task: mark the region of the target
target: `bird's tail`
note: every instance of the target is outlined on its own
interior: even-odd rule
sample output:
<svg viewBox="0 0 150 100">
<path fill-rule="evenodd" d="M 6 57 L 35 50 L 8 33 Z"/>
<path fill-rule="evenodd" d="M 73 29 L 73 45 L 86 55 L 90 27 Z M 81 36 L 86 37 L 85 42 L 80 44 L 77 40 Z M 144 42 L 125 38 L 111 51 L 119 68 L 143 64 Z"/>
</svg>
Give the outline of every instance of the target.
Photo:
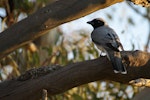
<svg viewBox="0 0 150 100">
<path fill-rule="evenodd" d="M 126 68 L 125 64 L 122 63 L 122 58 L 120 52 L 112 51 L 114 52 L 108 52 L 108 55 L 113 67 L 115 73 L 118 73 L 127 74 Z"/>
</svg>

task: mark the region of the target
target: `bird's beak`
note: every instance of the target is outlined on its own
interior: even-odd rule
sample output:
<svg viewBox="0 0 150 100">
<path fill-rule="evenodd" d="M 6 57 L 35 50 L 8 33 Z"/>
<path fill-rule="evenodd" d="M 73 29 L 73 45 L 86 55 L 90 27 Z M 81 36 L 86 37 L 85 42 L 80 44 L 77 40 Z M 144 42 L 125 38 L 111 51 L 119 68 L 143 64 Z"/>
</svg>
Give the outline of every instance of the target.
<svg viewBox="0 0 150 100">
<path fill-rule="evenodd" d="M 89 21 L 87 23 L 92 25 L 92 23 L 93 22 Z"/>
</svg>

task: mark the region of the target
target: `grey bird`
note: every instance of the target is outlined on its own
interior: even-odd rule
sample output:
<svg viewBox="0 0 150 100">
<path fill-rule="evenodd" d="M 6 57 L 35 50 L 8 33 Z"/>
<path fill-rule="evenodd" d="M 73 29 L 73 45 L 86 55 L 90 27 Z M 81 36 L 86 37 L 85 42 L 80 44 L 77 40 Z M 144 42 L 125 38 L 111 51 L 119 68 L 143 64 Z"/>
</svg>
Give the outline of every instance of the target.
<svg viewBox="0 0 150 100">
<path fill-rule="evenodd" d="M 107 58 L 111 61 L 113 68 L 114 72 L 117 73 L 127 74 L 126 67 L 124 63 L 122 62 L 122 58 L 120 53 L 121 49 L 122 51 L 124 50 L 122 45 L 120 41 L 118 36 L 114 30 L 107 25 L 106 24 L 101 18 L 97 18 L 95 19 L 91 20 L 93 21 L 88 21 L 87 23 L 92 25 L 94 29 L 92 33 L 91 34 L 92 41 L 95 43 L 99 50 L 100 49 L 103 53 L 104 51 L 107 55 Z"/>
</svg>

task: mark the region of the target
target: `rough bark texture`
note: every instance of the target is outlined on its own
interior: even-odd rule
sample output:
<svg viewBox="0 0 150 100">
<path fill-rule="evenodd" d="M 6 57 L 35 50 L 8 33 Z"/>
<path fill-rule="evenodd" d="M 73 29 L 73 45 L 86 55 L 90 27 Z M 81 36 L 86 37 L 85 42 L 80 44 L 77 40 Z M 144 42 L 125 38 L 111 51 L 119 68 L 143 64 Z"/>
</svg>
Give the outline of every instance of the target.
<svg viewBox="0 0 150 100">
<path fill-rule="evenodd" d="M 33 14 L 29 16 L 23 20 L 15 24 L 0 34 L 0 58 L 2 58 L 3 57 L 17 48 L 42 35 L 50 29 L 51 29 L 57 26 L 66 22 L 71 21 L 78 18 L 82 17 L 95 11 L 106 7 L 116 3 L 119 2 L 124 1 L 122 0 L 79 0 L 71 0 L 71 3 L 70 0 L 56 0 L 56 1 L 39 10 Z"/>
<path fill-rule="evenodd" d="M 113 71 L 112 65 L 111 64 L 106 57 L 101 57 L 97 59 L 81 62 L 71 64 L 52 72 L 45 75 L 36 76 L 36 78 L 34 75 L 31 77 L 19 79 L 14 79 L 3 82 L 0 85 L 0 100 L 11 100 L 13 97 L 13 100 L 37 100 L 42 97 L 42 93 L 43 89 L 46 89 L 49 95 L 53 95 L 61 93 L 70 89 L 77 86 L 91 82 L 101 80 L 107 80 L 114 81 L 122 83 L 129 84 L 129 81 L 140 78 L 150 78 L 150 60 L 149 62 L 150 55 L 149 53 L 138 51 L 135 51 L 131 52 L 122 52 L 123 56 L 126 61 L 128 65 L 127 69 L 128 73 L 126 75 L 120 74 L 115 74 Z"/>
</svg>

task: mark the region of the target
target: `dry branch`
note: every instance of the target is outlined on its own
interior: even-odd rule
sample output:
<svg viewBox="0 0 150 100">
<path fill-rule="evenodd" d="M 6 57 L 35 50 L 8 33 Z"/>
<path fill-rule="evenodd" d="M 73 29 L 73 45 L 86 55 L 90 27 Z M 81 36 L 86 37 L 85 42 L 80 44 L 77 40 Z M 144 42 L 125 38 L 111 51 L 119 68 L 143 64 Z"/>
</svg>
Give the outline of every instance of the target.
<svg viewBox="0 0 150 100">
<path fill-rule="evenodd" d="M 127 75 L 117 74 L 114 73 L 111 64 L 106 57 L 101 57 L 97 59 L 81 62 L 71 64 L 63 67 L 58 70 L 55 71 L 50 73 L 46 73 L 46 75 L 40 75 L 37 77 L 30 77 L 24 80 L 22 80 L 14 79 L 3 82 L 0 85 L 0 100 L 11 100 L 13 97 L 13 100 L 37 100 L 42 97 L 43 88 L 44 89 L 46 89 L 49 95 L 53 95 L 61 93 L 70 89 L 74 87 L 89 83 L 90 82 L 101 80 L 107 80 L 114 81 L 122 83 L 129 84 L 130 81 L 133 80 L 141 78 L 150 78 L 150 60 L 149 62 L 150 55 L 149 53 L 138 51 L 135 51 L 131 52 L 122 52 L 123 56 L 126 61 L 128 65 L 127 70 L 128 71 Z"/>
</svg>

